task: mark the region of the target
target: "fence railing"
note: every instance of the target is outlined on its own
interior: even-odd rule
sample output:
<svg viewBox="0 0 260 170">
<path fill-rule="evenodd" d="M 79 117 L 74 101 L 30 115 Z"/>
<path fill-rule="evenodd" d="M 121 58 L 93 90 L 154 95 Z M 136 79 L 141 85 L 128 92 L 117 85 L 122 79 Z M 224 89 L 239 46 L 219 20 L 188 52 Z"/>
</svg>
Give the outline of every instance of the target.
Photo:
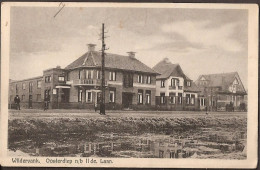
<svg viewBox="0 0 260 170">
<path fill-rule="evenodd" d="M 101 86 L 101 80 L 99 79 L 80 79 L 78 80 L 74 80 L 74 83 L 72 84 L 77 85 L 94 85 Z M 107 86 L 107 81 L 105 81 L 105 86 Z"/>
</svg>

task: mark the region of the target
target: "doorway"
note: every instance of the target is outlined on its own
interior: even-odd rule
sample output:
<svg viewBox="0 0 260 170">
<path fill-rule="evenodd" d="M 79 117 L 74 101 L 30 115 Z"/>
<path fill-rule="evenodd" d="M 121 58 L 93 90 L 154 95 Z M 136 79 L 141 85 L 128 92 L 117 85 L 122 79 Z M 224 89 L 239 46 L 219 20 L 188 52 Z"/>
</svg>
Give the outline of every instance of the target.
<svg viewBox="0 0 260 170">
<path fill-rule="evenodd" d="M 32 108 L 32 95 L 29 95 L 29 108 Z"/>
<path fill-rule="evenodd" d="M 62 89 L 61 92 L 60 96 L 61 94 L 61 102 L 64 103 L 68 103 L 69 101 L 69 91 L 70 93 L 69 89 Z"/>
<path fill-rule="evenodd" d="M 124 93 L 126 92 L 122 93 L 122 102 L 123 108 L 131 108 L 132 104 L 132 102 L 133 94 L 131 93 Z"/>
</svg>

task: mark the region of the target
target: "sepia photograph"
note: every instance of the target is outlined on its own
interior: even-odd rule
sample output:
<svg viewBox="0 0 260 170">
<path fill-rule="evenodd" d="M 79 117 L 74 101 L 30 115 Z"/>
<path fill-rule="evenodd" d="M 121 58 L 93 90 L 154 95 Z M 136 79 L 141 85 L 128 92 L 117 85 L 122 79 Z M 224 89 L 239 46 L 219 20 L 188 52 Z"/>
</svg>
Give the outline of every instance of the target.
<svg viewBox="0 0 260 170">
<path fill-rule="evenodd" d="M 1 121 L 6 121 L 6 126 L 2 125 L 1 131 L 6 131 L 6 148 L 4 157 L 8 160 L 8 165 L 65 166 L 110 166 L 131 167 L 140 166 L 144 167 L 163 166 L 180 166 L 195 161 L 240 161 L 241 167 L 250 166 L 246 162 L 254 158 L 250 165 L 256 166 L 257 132 L 257 70 L 253 73 L 252 69 L 258 68 L 257 44 L 252 45 L 252 37 L 257 37 L 258 23 L 252 23 L 252 14 L 258 22 L 258 5 L 235 5 L 211 6 L 201 5 L 179 6 L 148 4 L 62 3 L 9 3 L 7 22 L 2 20 L 1 26 L 8 30 L 5 35 L 6 55 L 2 55 L 2 62 L 8 62 L 2 69 L 5 75 L 2 79 L 1 91 L 4 91 L 1 102 Z M 223 167 L 215 162 L 208 167 Z M 249 27 L 253 28 L 251 33 Z"/>
</svg>

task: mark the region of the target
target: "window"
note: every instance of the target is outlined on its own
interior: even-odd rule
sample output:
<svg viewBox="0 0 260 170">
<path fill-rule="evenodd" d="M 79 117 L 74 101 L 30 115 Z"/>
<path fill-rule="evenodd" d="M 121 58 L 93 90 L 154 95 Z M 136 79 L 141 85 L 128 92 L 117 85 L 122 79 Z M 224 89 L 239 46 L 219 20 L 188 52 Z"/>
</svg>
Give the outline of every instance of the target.
<svg viewBox="0 0 260 170">
<path fill-rule="evenodd" d="M 171 87 L 175 86 L 175 79 L 173 77 L 171 80 Z"/>
<path fill-rule="evenodd" d="M 22 95 L 22 101 L 25 101 L 25 95 Z"/>
<path fill-rule="evenodd" d="M 25 90 L 25 83 L 23 83 L 22 86 L 23 90 Z"/>
<path fill-rule="evenodd" d="M 41 94 L 37 94 L 37 101 L 41 101 Z"/>
<path fill-rule="evenodd" d="M 64 82 L 65 81 L 65 77 L 63 76 L 58 76 L 58 81 L 60 82 Z"/>
<path fill-rule="evenodd" d="M 129 73 L 124 73 L 123 76 L 123 86 L 127 88 L 129 87 L 133 87 L 133 74 Z"/>
<path fill-rule="evenodd" d="M 44 96 L 45 94 L 44 98 L 49 100 L 47 101 L 50 101 L 50 90 L 45 90 L 45 92 Z"/>
<path fill-rule="evenodd" d="M 78 78 L 81 79 L 81 70 L 79 70 L 78 74 Z"/>
<path fill-rule="evenodd" d="M 101 79 L 101 73 L 100 75 L 101 71 L 97 70 L 97 77 L 96 75 L 97 79 Z"/>
<path fill-rule="evenodd" d="M 191 95 L 191 104 L 194 105 L 195 103 L 195 95 Z"/>
<path fill-rule="evenodd" d="M 37 81 L 37 88 L 41 88 L 41 81 Z"/>
<path fill-rule="evenodd" d="M 82 91 L 83 90 L 79 89 L 78 94 L 78 102 L 82 102 Z"/>
<path fill-rule="evenodd" d="M 161 105 L 162 104 L 166 103 L 165 102 L 165 93 L 161 93 L 160 96 Z"/>
<path fill-rule="evenodd" d="M 92 102 L 92 92 L 87 90 L 86 91 L 86 102 Z"/>
<path fill-rule="evenodd" d="M 190 104 L 190 94 L 186 94 L 186 104 Z"/>
<path fill-rule="evenodd" d="M 16 93 L 18 93 L 18 84 L 16 84 Z"/>
<path fill-rule="evenodd" d="M 171 87 L 174 87 L 179 85 L 179 79 L 173 78 L 171 80 Z"/>
<path fill-rule="evenodd" d="M 51 76 L 45 76 L 45 82 L 47 83 L 51 82 Z"/>
<path fill-rule="evenodd" d="M 191 87 L 189 86 L 191 86 L 191 82 L 189 81 L 187 81 L 187 86 Z"/>
<path fill-rule="evenodd" d="M 138 75 L 138 83 L 143 83 L 143 76 L 142 75 Z"/>
<path fill-rule="evenodd" d="M 31 81 L 29 84 L 29 92 L 32 92 L 33 83 Z"/>
<path fill-rule="evenodd" d="M 170 93 L 169 96 L 169 103 L 171 104 L 175 104 L 176 102 L 176 94 L 174 93 Z"/>
<path fill-rule="evenodd" d="M 93 79 L 93 70 L 86 70 L 86 75 L 87 79 Z"/>
<path fill-rule="evenodd" d="M 143 90 L 138 90 L 138 104 L 142 104 L 143 102 Z"/>
<path fill-rule="evenodd" d="M 178 103 L 181 104 L 182 104 L 182 93 L 178 93 Z"/>
<path fill-rule="evenodd" d="M 205 106 L 205 98 L 201 98 L 200 101 L 200 106 Z"/>
<path fill-rule="evenodd" d="M 151 84 L 151 76 L 147 76 L 147 84 Z"/>
<path fill-rule="evenodd" d="M 175 84 L 177 86 L 179 86 L 179 79 L 176 79 Z"/>
<path fill-rule="evenodd" d="M 165 80 L 161 80 L 161 87 L 165 87 Z"/>
<path fill-rule="evenodd" d="M 151 104 L 151 91 L 150 90 L 146 90 L 146 104 Z"/>
<path fill-rule="evenodd" d="M 116 72 L 109 72 L 109 80 L 112 81 L 116 81 Z"/>
<path fill-rule="evenodd" d="M 109 102 L 114 103 L 115 101 L 115 91 L 110 91 L 109 94 Z"/>
<path fill-rule="evenodd" d="M 98 104 L 101 103 L 101 92 L 97 92 L 97 96 L 96 101 Z"/>
</svg>

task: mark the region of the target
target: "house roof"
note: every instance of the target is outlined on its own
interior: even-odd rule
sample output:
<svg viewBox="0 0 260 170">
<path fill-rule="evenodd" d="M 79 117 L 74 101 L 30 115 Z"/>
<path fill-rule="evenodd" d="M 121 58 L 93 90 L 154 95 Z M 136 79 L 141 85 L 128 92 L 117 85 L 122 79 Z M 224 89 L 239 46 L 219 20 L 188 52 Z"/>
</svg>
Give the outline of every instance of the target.
<svg viewBox="0 0 260 170">
<path fill-rule="evenodd" d="M 184 86 L 184 91 L 189 92 L 200 92 L 201 91 L 197 85 L 196 86 L 195 82 L 191 81 L 191 86 Z"/>
<path fill-rule="evenodd" d="M 39 79 L 42 79 L 44 77 L 42 76 L 36 76 L 38 77 L 34 77 L 20 80 L 15 80 L 9 79 L 9 83 L 15 83 L 19 82 L 28 81 Z"/>
<path fill-rule="evenodd" d="M 182 77 L 186 80 L 192 81 L 191 82 L 191 86 L 188 86 L 184 85 L 184 91 L 191 92 L 199 92 L 200 90 L 194 82 L 189 78 L 185 75 L 179 64 L 174 64 L 170 62 L 168 58 L 165 58 L 153 67 L 154 70 L 161 74 L 162 75 L 157 76 L 156 79 L 166 79 L 170 77 L 171 76 L 178 77 Z"/>
<path fill-rule="evenodd" d="M 117 69 L 134 71 L 141 72 L 149 73 L 158 74 L 158 73 L 149 67 L 144 64 L 140 61 L 134 57 L 119 55 L 116 54 L 106 53 L 105 58 L 105 66 L 106 68 Z M 101 67 L 101 52 L 93 51 L 91 51 L 86 53 L 70 64 L 64 69 L 73 69 L 81 67 L 86 67 L 90 66 L 97 67 Z"/>
<path fill-rule="evenodd" d="M 184 73 L 181 68 L 179 64 L 174 64 L 170 62 L 168 58 L 165 58 L 153 67 L 154 70 L 161 74 L 162 75 L 157 76 L 157 79 L 166 79 L 170 77 L 171 76 L 178 77 L 182 77 L 187 80 L 192 80 L 188 78 Z"/>
<path fill-rule="evenodd" d="M 207 86 L 210 87 L 222 87 L 223 92 L 224 91 L 227 91 L 230 85 L 234 82 L 235 78 L 238 78 L 240 82 L 241 81 L 239 76 L 237 72 L 228 72 L 230 73 L 226 73 L 212 74 L 200 75 L 198 79 L 196 80 L 196 84 L 198 84 L 199 80 L 201 80 L 202 76 L 208 83 Z M 242 83 L 241 84 L 244 92 L 246 92 Z"/>
<path fill-rule="evenodd" d="M 208 80 L 208 86 L 215 87 L 219 87 L 217 86 L 221 87 L 224 86 L 229 85 L 233 82 L 236 76 L 237 72 L 232 72 L 228 73 L 224 73 L 214 74 L 200 75 L 198 79 L 199 81 L 203 76 L 207 82 Z"/>
</svg>

